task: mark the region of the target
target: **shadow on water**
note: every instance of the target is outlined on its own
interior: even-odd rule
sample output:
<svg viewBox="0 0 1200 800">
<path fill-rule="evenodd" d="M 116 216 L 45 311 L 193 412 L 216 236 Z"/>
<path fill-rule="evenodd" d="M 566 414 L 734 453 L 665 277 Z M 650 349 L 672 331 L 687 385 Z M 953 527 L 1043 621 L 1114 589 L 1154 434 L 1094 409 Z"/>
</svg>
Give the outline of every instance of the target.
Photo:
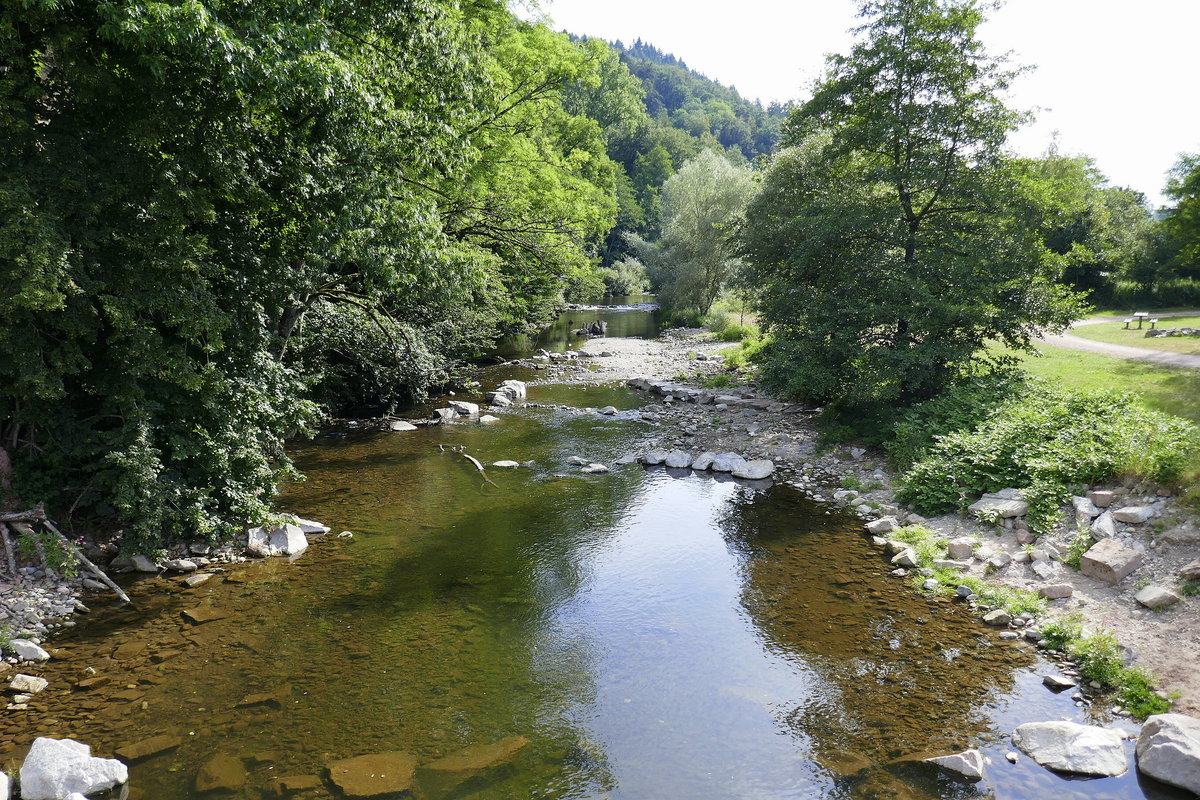
<svg viewBox="0 0 1200 800">
<path fill-rule="evenodd" d="M 825 514 L 786 487 L 756 488 L 708 476 L 628 465 L 605 475 L 585 476 L 566 462 L 572 454 L 607 462 L 638 449 L 648 429 L 640 420 L 525 408 L 491 429 L 465 424 L 435 430 L 323 438 L 294 450 L 307 480 L 288 489 L 286 506 L 357 534 L 352 542 L 327 536 L 293 563 L 280 559 L 239 567 L 193 589 L 156 577 L 131 583 L 135 609 L 101 608 L 61 641 L 62 653 L 42 672 L 52 683 L 24 716 L 0 722 L 6 758 L 16 758 L 35 735 L 72 736 L 104 754 L 159 734 L 179 738 L 176 746 L 132 764 L 134 796 L 166 800 L 194 797 L 199 767 L 219 753 L 234 757 L 249 773 L 237 797 L 266 798 L 279 775 L 311 776 L 325 783 L 330 761 L 368 753 L 403 750 L 425 763 L 468 747 L 520 735 L 530 740 L 505 767 L 484 771 L 455 789 L 417 786 L 424 799 L 642 798 L 1008 798 L 1159 797 L 1129 777 L 1080 783 L 1061 780 L 1024 759 L 1012 768 L 1003 760 L 1005 734 L 1021 721 L 1079 716 L 1069 699 L 1041 687 L 1038 656 L 1022 644 L 999 643 L 953 604 L 922 599 L 892 577 L 853 525 Z M 980 745 L 998 765 L 978 787 L 957 784 L 903 757 Z M 438 442 L 464 446 L 483 461 L 533 459 L 531 468 L 488 471 L 496 486 L 486 485 L 461 455 L 437 450 Z M 530 400 L 544 403 L 557 390 L 533 386 Z M 317 796 L 339 796 L 327 782 Z"/>
</svg>

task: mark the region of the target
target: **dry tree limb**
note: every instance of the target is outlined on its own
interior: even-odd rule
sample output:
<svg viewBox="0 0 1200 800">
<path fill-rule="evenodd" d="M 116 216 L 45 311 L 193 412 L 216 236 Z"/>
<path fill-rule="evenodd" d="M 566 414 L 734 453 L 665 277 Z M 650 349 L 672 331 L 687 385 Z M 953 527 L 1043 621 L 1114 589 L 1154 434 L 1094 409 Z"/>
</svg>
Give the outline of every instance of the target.
<svg viewBox="0 0 1200 800">
<path fill-rule="evenodd" d="M 38 503 L 34 508 L 27 511 L 19 512 L 0 512 L 0 522 L 38 522 L 46 519 L 46 514 L 42 503 Z"/>
<path fill-rule="evenodd" d="M 92 562 L 72 543 L 58 530 L 50 520 L 45 520 L 43 524 L 53 533 L 57 536 L 62 545 L 72 552 L 79 562 L 89 569 L 97 578 L 115 592 L 120 599 L 127 604 L 132 602 L 123 590 Z"/>
</svg>

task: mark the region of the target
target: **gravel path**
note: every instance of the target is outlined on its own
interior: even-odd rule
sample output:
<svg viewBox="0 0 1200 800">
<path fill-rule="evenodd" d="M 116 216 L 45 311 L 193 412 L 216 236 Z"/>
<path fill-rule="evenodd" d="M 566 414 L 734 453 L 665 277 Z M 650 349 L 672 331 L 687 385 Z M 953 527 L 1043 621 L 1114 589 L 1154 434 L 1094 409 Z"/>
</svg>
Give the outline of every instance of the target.
<svg viewBox="0 0 1200 800">
<path fill-rule="evenodd" d="M 1095 341 L 1066 333 L 1046 336 L 1039 340 L 1048 345 L 1069 349 L 1092 352 L 1128 360 L 1138 360 L 1169 366 L 1196 369 L 1200 369 L 1200 356 Z M 1120 322 L 1127 318 L 1123 316 L 1104 316 L 1076 322 L 1072 327 L 1079 327 L 1110 322 Z M 1200 311 L 1184 311 L 1159 314 L 1157 318 L 1162 318 L 1198 315 Z"/>
</svg>

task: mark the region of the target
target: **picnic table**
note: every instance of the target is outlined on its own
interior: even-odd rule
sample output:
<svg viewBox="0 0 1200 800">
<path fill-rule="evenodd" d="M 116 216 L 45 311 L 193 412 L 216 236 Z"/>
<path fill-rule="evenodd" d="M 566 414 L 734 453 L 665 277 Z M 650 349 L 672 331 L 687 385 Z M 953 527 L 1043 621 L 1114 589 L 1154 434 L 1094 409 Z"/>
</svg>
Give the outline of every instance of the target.
<svg viewBox="0 0 1200 800">
<path fill-rule="evenodd" d="M 1157 319 L 1150 319 L 1150 312 L 1134 312 L 1132 317 L 1124 320 L 1124 329 L 1130 329 L 1130 324 L 1136 321 L 1138 330 L 1142 329 L 1143 321 L 1150 321 L 1152 331 L 1158 321 Z"/>
</svg>

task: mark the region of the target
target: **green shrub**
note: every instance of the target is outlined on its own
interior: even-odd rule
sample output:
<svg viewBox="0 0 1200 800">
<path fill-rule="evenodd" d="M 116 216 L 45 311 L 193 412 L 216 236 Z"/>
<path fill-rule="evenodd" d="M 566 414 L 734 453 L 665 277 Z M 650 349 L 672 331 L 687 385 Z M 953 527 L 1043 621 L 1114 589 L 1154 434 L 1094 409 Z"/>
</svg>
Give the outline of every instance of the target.
<svg viewBox="0 0 1200 800">
<path fill-rule="evenodd" d="M 598 269 L 598 274 L 604 285 L 604 294 L 612 296 L 625 296 L 641 294 L 649 290 L 650 282 L 646 268 L 638 258 L 628 255 L 620 260 L 615 262 L 610 267 Z"/>
<path fill-rule="evenodd" d="M 732 385 L 736 383 L 736 379 L 730 373 L 718 373 L 705 379 L 702 385 L 706 388 L 714 389 L 717 388 L 724 388 Z"/>
<path fill-rule="evenodd" d="M 1076 570 L 1080 569 L 1080 565 L 1082 557 L 1092 545 L 1094 541 L 1090 528 L 1083 526 L 1077 530 L 1068 546 L 1067 552 L 1062 559 L 1063 563 Z"/>
<path fill-rule="evenodd" d="M 1128 475 L 1168 484 L 1179 480 L 1200 443 L 1195 426 L 1184 420 L 1146 409 L 1132 394 L 1114 392 L 1096 393 L 1074 392 L 1031 381 L 1026 390 L 994 404 L 972 426 L 932 433 L 946 419 L 968 419 L 968 411 L 955 411 L 936 423 L 916 417 L 903 450 L 916 458 L 904 477 L 898 499 L 925 514 L 942 514 L 960 508 L 964 499 L 1007 487 L 1023 489 L 1030 505 L 1029 526 L 1036 532 L 1046 532 L 1058 521 L 1058 508 L 1070 497 L 1072 486 Z M 925 437 L 932 441 L 926 447 L 916 444 Z"/>
</svg>

